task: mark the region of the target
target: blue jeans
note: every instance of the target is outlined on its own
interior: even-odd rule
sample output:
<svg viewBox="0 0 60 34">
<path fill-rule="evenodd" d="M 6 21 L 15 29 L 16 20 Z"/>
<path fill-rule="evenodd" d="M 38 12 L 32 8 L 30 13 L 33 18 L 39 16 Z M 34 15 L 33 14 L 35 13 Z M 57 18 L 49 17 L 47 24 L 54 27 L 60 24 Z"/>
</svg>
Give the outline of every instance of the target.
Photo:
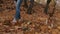
<svg viewBox="0 0 60 34">
<path fill-rule="evenodd" d="M 23 1 L 23 0 L 17 0 L 16 9 L 16 15 L 15 16 L 16 20 L 20 19 L 21 18 L 20 13 L 20 8 Z M 33 3 L 33 0 L 30 1 L 31 3 L 29 7 L 32 7 Z M 24 0 L 24 2 L 28 1 L 26 0 Z"/>
</svg>

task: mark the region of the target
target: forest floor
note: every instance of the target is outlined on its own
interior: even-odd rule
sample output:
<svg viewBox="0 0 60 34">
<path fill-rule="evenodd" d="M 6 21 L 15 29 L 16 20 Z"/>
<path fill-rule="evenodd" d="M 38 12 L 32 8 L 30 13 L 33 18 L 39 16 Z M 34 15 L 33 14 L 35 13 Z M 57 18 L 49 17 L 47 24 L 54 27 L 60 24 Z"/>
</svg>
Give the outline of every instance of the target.
<svg viewBox="0 0 60 34">
<path fill-rule="evenodd" d="M 27 9 L 23 7 L 23 5 L 22 3 L 21 9 L 21 13 L 22 21 L 21 22 L 17 22 L 16 25 L 12 25 L 11 22 L 13 20 L 15 13 L 15 5 L 12 0 L 1 0 L 0 5 L 0 34 L 60 34 L 60 10 L 59 9 L 55 9 L 55 11 L 52 17 L 51 18 L 51 22 L 49 18 L 48 20 L 49 16 L 50 15 L 46 15 L 43 11 L 44 11 L 44 7 L 46 6 L 42 5 L 39 4 L 35 3 L 34 4 L 33 10 L 36 12 L 32 12 L 32 14 L 31 15 L 26 13 L 27 11 Z M 53 11 L 53 6 L 50 6 L 49 11 L 53 12 L 51 11 Z M 53 27 L 50 27 L 50 24 L 53 24 Z M 46 22 L 48 21 L 49 21 L 47 25 Z"/>
</svg>

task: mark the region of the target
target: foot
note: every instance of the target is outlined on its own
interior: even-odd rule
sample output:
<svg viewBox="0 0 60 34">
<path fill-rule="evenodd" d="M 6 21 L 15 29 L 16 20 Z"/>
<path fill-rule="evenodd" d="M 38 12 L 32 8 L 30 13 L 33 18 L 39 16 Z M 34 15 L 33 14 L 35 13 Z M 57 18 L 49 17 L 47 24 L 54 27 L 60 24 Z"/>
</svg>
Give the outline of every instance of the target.
<svg viewBox="0 0 60 34">
<path fill-rule="evenodd" d="M 17 22 L 18 21 L 14 18 L 11 23 L 13 24 L 11 25 L 15 25 Z"/>
<path fill-rule="evenodd" d="M 47 27 L 49 28 L 53 28 L 54 26 L 55 25 L 51 24 Z"/>
<path fill-rule="evenodd" d="M 23 18 L 22 18 L 18 20 L 15 19 L 17 18 L 14 18 L 11 23 L 13 24 L 11 25 L 14 25 L 19 24 L 19 25 L 23 22 Z"/>
<path fill-rule="evenodd" d="M 23 21 L 23 18 L 22 18 L 17 21 L 21 22 Z"/>
</svg>

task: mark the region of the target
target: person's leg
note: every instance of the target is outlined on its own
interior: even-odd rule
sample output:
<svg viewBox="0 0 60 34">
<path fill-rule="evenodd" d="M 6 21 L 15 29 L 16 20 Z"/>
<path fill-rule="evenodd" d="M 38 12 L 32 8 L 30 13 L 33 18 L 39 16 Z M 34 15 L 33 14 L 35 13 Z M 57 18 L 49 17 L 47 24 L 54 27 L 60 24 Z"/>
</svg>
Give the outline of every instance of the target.
<svg viewBox="0 0 60 34">
<path fill-rule="evenodd" d="M 45 10 L 44 8 L 44 13 L 47 14 L 49 5 L 46 5 Z"/>
<path fill-rule="evenodd" d="M 51 0 L 47 0 L 47 2 L 46 6 L 44 10 L 44 13 L 47 14 L 50 2 L 51 2 Z"/>
<path fill-rule="evenodd" d="M 16 14 L 13 20 L 13 22 L 15 22 L 21 18 L 20 13 L 20 7 L 22 3 L 22 0 L 17 0 L 16 7 Z"/>
<path fill-rule="evenodd" d="M 30 4 L 27 11 L 28 14 L 31 14 L 32 9 L 34 4 L 34 0 L 30 0 Z"/>
<path fill-rule="evenodd" d="M 27 8 L 28 8 L 27 0 L 24 0 L 24 7 Z"/>
</svg>

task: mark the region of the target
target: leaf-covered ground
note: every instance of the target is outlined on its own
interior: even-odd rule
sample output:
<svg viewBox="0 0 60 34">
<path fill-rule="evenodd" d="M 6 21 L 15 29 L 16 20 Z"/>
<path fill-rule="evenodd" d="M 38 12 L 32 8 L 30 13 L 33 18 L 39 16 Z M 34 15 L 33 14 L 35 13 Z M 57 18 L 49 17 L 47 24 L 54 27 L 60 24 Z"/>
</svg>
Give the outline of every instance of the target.
<svg viewBox="0 0 60 34">
<path fill-rule="evenodd" d="M 51 17 L 51 20 L 47 18 L 49 18 L 49 15 L 47 15 L 43 12 L 44 10 L 45 5 L 44 7 L 44 5 L 40 5 L 36 3 L 34 5 L 33 10 L 36 11 L 31 13 L 33 14 L 30 15 L 26 13 L 27 11 L 27 9 L 23 7 L 23 5 L 22 3 L 21 9 L 21 13 L 22 21 L 21 22 L 17 22 L 16 25 L 12 25 L 11 22 L 13 20 L 15 13 L 15 5 L 13 1 L 14 0 L 1 0 L 0 3 L 0 34 L 60 34 L 60 10 L 59 9 L 55 9 L 55 11 L 53 17 Z M 53 11 L 53 5 L 51 5 L 49 9 L 49 11 Z M 50 24 L 53 24 L 53 27 L 50 27 Z M 46 22 L 48 21 L 49 21 L 47 25 Z"/>
</svg>

